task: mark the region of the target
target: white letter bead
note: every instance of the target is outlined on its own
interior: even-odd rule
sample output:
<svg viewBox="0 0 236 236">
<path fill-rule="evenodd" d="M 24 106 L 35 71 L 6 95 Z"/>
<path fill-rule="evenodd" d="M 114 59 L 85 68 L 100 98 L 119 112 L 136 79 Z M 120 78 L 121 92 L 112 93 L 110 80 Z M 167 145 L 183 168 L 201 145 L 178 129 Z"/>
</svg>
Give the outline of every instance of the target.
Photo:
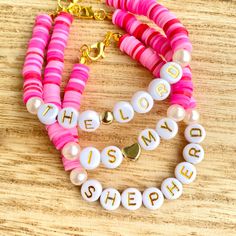
<svg viewBox="0 0 236 236">
<path fill-rule="evenodd" d="M 127 209 L 132 211 L 140 208 L 142 204 L 142 195 L 140 191 L 138 189 L 134 188 L 129 188 L 125 190 L 124 190 L 121 196 L 122 201 L 122 205 Z"/>
<path fill-rule="evenodd" d="M 114 169 L 118 167 L 122 163 L 123 159 L 123 155 L 121 151 L 118 147 L 114 146 L 109 146 L 104 149 L 101 154 L 101 161 L 105 167 L 109 168 L 110 169 Z"/>
<path fill-rule="evenodd" d="M 182 67 L 178 64 L 174 62 L 168 62 L 161 68 L 160 72 L 161 78 L 165 79 L 167 81 L 171 84 L 175 84 L 176 83 L 181 79 L 183 74 Z"/>
<path fill-rule="evenodd" d="M 182 194 L 183 190 L 183 187 L 180 181 L 175 178 L 168 178 L 163 181 L 161 186 L 161 190 L 166 199 L 170 200 L 174 200 L 179 198 Z"/>
<path fill-rule="evenodd" d="M 84 131 L 88 132 L 92 132 L 99 128 L 100 124 L 100 118 L 98 113 L 94 111 L 88 110 L 89 111 L 84 111 L 84 112 L 80 114 L 78 121 L 79 127 Z"/>
<path fill-rule="evenodd" d="M 204 127 L 199 124 L 192 124 L 188 126 L 187 127 L 185 130 L 185 137 L 188 142 L 193 143 L 200 143 L 204 140 L 206 136 L 206 132 L 204 128 Z"/>
<path fill-rule="evenodd" d="M 81 190 L 81 194 L 84 200 L 88 201 L 89 202 L 94 202 L 98 200 L 102 192 L 102 186 L 100 182 L 96 180 L 92 179 L 90 180 L 88 180 L 82 185 Z"/>
<path fill-rule="evenodd" d="M 37 115 L 41 123 L 45 124 L 46 125 L 51 125 L 55 123 L 56 121 L 59 110 L 57 106 L 53 104 L 49 103 L 45 103 L 47 104 L 44 104 L 39 107 Z"/>
<path fill-rule="evenodd" d="M 143 203 L 145 207 L 151 210 L 155 210 L 160 208 L 163 205 L 164 201 L 164 197 L 162 193 L 158 188 L 153 187 L 145 190 L 143 194 Z"/>
<path fill-rule="evenodd" d="M 148 91 L 151 95 L 154 100 L 159 101 L 165 100 L 170 94 L 171 90 L 170 84 L 165 80 L 161 79 L 155 79 L 149 84 Z"/>
<path fill-rule="evenodd" d="M 175 169 L 175 175 L 178 180 L 183 184 L 189 184 L 193 182 L 196 178 L 197 171 L 196 170 L 195 166 L 187 162 L 182 162 L 178 164 Z"/>
<path fill-rule="evenodd" d="M 186 146 L 185 147 L 183 151 L 183 156 L 185 160 L 193 164 L 197 164 L 201 162 L 204 158 L 204 149 L 198 144 L 191 143 Z"/>
<path fill-rule="evenodd" d="M 152 96 L 148 93 L 144 91 L 140 91 L 136 93 L 135 93 L 133 97 L 132 98 L 131 103 L 134 109 L 137 113 L 148 113 L 152 108 L 154 104 L 154 102 Z"/>
<path fill-rule="evenodd" d="M 103 191 L 100 198 L 100 202 L 103 208 L 110 211 L 116 210 L 120 206 L 121 202 L 121 196 L 119 192 L 116 189 L 112 188 L 108 188 Z"/>
<path fill-rule="evenodd" d="M 62 127 L 66 129 L 70 129 L 75 127 L 77 126 L 78 118 L 78 112 L 77 110 L 73 108 L 67 107 L 68 108 L 64 108 L 59 112 L 58 117 L 58 122 Z"/>
<path fill-rule="evenodd" d="M 88 170 L 92 170 L 97 168 L 99 166 L 101 158 L 100 155 L 100 153 L 96 148 L 92 147 L 88 147 L 84 149 L 83 149 L 80 154 L 80 162 L 83 167 Z"/>
<path fill-rule="evenodd" d="M 131 104 L 127 102 L 121 102 L 123 101 L 116 103 L 113 110 L 113 114 L 116 121 L 120 123 L 126 123 L 132 120 L 134 116 L 134 112 L 133 108 Z"/>
<path fill-rule="evenodd" d="M 173 120 L 169 118 L 162 118 L 157 124 L 156 128 L 157 132 L 162 139 L 169 140 L 175 137 L 178 132 L 178 124 Z"/>
<path fill-rule="evenodd" d="M 153 150 L 157 148 L 159 146 L 160 142 L 160 138 L 156 131 L 153 129 L 144 129 L 140 134 L 138 138 L 138 141 L 141 147 L 145 150 Z"/>
</svg>

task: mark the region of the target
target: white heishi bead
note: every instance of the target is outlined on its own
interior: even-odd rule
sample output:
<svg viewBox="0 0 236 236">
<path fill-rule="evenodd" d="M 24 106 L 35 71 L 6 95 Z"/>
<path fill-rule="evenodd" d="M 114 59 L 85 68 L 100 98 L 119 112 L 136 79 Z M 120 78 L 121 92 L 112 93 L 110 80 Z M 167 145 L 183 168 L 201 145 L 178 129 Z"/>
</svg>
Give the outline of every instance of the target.
<svg viewBox="0 0 236 236">
<path fill-rule="evenodd" d="M 122 163 L 123 159 L 123 155 L 121 151 L 118 147 L 114 146 L 110 146 L 103 149 L 103 151 L 101 153 L 101 161 L 105 167 L 109 168 L 110 169 L 114 169 L 118 167 Z"/>
<path fill-rule="evenodd" d="M 161 138 L 165 140 L 169 140 L 175 137 L 178 132 L 178 124 L 173 120 L 169 118 L 162 118 L 157 124 L 156 128 L 157 132 Z"/>
<path fill-rule="evenodd" d="M 191 143 L 186 146 L 185 147 L 183 151 L 183 155 L 184 159 L 190 163 L 195 164 L 199 164 L 204 158 L 204 149 L 198 144 Z"/>
<path fill-rule="evenodd" d="M 161 186 L 161 190 L 166 199 L 170 200 L 174 200 L 179 198 L 182 195 L 183 191 L 183 186 L 179 180 L 175 178 L 168 178 L 163 181 Z"/>
<path fill-rule="evenodd" d="M 140 145 L 144 150 L 148 150 L 150 151 L 155 149 L 159 146 L 160 142 L 160 138 L 156 131 L 153 129 L 144 129 L 140 134 L 138 138 L 138 141 Z"/>
<path fill-rule="evenodd" d="M 175 105 L 171 105 L 168 109 L 167 112 L 167 116 L 177 122 L 179 122 L 183 120 L 184 120 L 185 116 L 186 113 L 184 108 L 181 106 L 177 104 L 173 104 Z"/>
<path fill-rule="evenodd" d="M 161 78 L 165 79 L 167 81 L 171 84 L 175 84 L 176 83 L 181 79 L 183 74 L 182 67 L 178 64 L 174 62 L 168 62 L 161 68 L 160 72 Z"/>
<path fill-rule="evenodd" d="M 88 180 L 82 185 L 81 190 L 81 194 L 84 200 L 86 200 L 88 202 L 94 202 L 98 200 L 102 192 L 102 186 L 100 182 L 96 180 L 92 179 L 90 180 Z"/>
<path fill-rule="evenodd" d="M 89 111 L 85 111 L 79 115 L 78 123 L 80 128 L 84 131 L 88 132 L 92 132 L 99 128 L 100 124 L 100 118 L 98 113 L 94 111 L 88 110 Z"/>
<path fill-rule="evenodd" d="M 175 169 L 175 175 L 178 180 L 183 184 L 189 184 L 193 182 L 196 178 L 197 171 L 196 170 L 195 166 L 190 163 L 186 162 L 182 162 L 178 164 Z"/>
<path fill-rule="evenodd" d="M 121 203 L 121 196 L 119 192 L 116 189 L 112 188 L 108 188 L 103 191 L 100 197 L 100 202 L 103 208 L 109 211 L 112 211 L 118 209 Z"/>
<path fill-rule="evenodd" d="M 134 188 L 129 188 L 125 190 L 124 190 L 121 196 L 122 202 L 123 207 L 124 207 L 129 210 L 134 211 L 132 210 L 136 210 L 140 208 L 142 204 L 142 195 L 140 191 L 138 189 Z"/>
<path fill-rule="evenodd" d="M 113 114 L 116 121 L 120 123 L 126 123 L 132 120 L 134 116 L 134 110 L 131 104 L 130 103 L 121 101 L 121 102 L 116 103 L 113 110 Z"/>
<path fill-rule="evenodd" d="M 29 99 L 26 104 L 26 109 L 27 107 L 28 112 L 34 115 L 36 115 L 40 106 L 43 104 L 43 100 L 37 97 L 33 97 Z"/>
<path fill-rule="evenodd" d="M 75 127 L 77 126 L 78 118 L 79 113 L 78 112 L 76 109 L 69 107 L 65 108 L 64 108 L 59 112 L 58 117 L 58 122 L 60 125 L 61 126 L 66 129 L 70 129 Z"/>
<path fill-rule="evenodd" d="M 146 189 L 143 193 L 143 205 L 147 208 L 151 210 L 155 210 L 160 208 L 163 205 L 164 201 L 164 197 L 162 193 L 158 188 L 153 187 Z"/>
<path fill-rule="evenodd" d="M 204 140 L 206 136 L 206 132 L 203 126 L 199 124 L 192 124 L 188 126 L 187 127 L 185 130 L 185 134 L 184 132 L 186 140 L 191 143 L 200 143 Z"/>
<path fill-rule="evenodd" d="M 39 107 L 37 115 L 41 123 L 46 124 L 44 125 L 49 125 L 53 124 L 57 121 L 57 117 L 59 110 L 57 106 L 53 104 L 49 103 L 45 103 L 47 104 L 44 104 Z"/>
<path fill-rule="evenodd" d="M 77 169 L 73 169 L 70 173 L 70 179 L 72 183 L 73 184 L 77 186 L 79 186 L 83 184 L 87 179 L 88 176 L 86 170 L 82 168 L 75 168 Z"/>
<path fill-rule="evenodd" d="M 154 102 L 152 97 L 148 92 L 142 91 L 140 91 L 136 93 L 132 96 L 131 103 L 134 109 L 137 113 L 147 113 L 153 108 Z"/>
<path fill-rule="evenodd" d="M 170 85 L 166 80 L 160 79 L 155 79 L 149 84 L 148 91 L 151 95 L 153 99 L 157 101 L 161 101 L 167 99 L 170 94 L 171 90 L 171 86 Z"/>
<path fill-rule="evenodd" d="M 92 170 L 97 168 L 100 164 L 101 157 L 100 153 L 96 148 L 92 147 L 87 147 L 82 150 L 80 154 L 80 162 L 83 167 L 88 170 Z"/>
</svg>

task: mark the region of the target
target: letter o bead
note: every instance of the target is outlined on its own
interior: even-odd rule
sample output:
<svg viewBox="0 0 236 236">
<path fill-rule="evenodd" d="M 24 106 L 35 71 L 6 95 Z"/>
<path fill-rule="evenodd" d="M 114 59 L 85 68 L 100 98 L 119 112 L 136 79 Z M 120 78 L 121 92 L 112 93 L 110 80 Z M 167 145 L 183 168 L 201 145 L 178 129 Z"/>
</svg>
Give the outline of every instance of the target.
<svg viewBox="0 0 236 236">
<path fill-rule="evenodd" d="M 126 123 L 132 120 L 134 116 L 134 110 L 131 104 L 130 103 L 121 101 L 121 102 L 116 103 L 113 110 L 113 114 L 116 121 L 120 123 Z"/>
<path fill-rule="evenodd" d="M 204 149 L 198 144 L 191 143 L 186 146 L 185 147 L 183 151 L 183 156 L 186 161 L 192 164 L 199 164 L 204 158 Z"/>
<path fill-rule="evenodd" d="M 170 94 L 171 90 L 170 84 L 165 80 L 161 79 L 155 79 L 149 84 L 148 91 L 151 95 L 153 99 L 157 101 L 161 101 L 167 99 Z"/>
<path fill-rule="evenodd" d="M 80 114 L 78 121 L 79 127 L 84 131 L 88 132 L 92 132 L 96 130 L 100 127 L 100 118 L 98 113 L 94 111 L 88 110 L 89 111 L 84 111 L 84 112 Z"/>
<path fill-rule="evenodd" d="M 178 64 L 174 62 L 168 62 L 161 68 L 160 72 L 161 78 L 165 79 L 165 80 L 171 84 L 175 84 L 176 83 L 181 79 L 183 74 L 182 67 Z"/>
<path fill-rule="evenodd" d="M 78 116 L 79 114 L 77 110 L 73 108 L 67 107 L 68 108 L 64 108 L 59 112 L 58 117 L 58 122 L 62 127 L 66 129 L 70 129 L 76 127 L 77 125 L 78 120 Z"/>
<path fill-rule="evenodd" d="M 102 192 L 102 186 L 100 182 L 96 180 L 92 179 L 90 180 L 88 180 L 82 185 L 81 190 L 81 194 L 84 200 L 86 200 L 88 202 L 94 202 L 98 200 Z"/>
<path fill-rule="evenodd" d="M 112 211 L 118 209 L 121 203 L 121 196 L 119 192 L 116 189 L 112 188 L 108 188 L 103 191 L 100 197 L 100 202 L 103 208 L 109 211 Z"/>
<path fill-rule="evenodd" d="M 148 93 L 144 91 L 140 91 L 136 93 L 135 93 L 133 97 L 132 98 L 131 103 L 134 109 L 137 113 L 143 113 L 141 114 L 147 113 L 153 108 L 154 102 L 152 96 Z"/>
<path fill-rule="evenodd" d="M 175 169 L 175 175 L 178 180 L 183 184 L 189 184 L 193 182 L 196 178 L 197 171 L 196 170 L 195 166 L 187 162 L 182 162 L 178 164 Z"/>
<path fill-rule="evenodd" d="M 187 127 L 185 130 L 185 134 L 184 132 L 186 140 L 191 143 L 200 143 L 204 140 L 206 136 L 206 132 L 203 126 L 199 124 L 192 124 L 188 126 Z"/>
<path fill-rule="evenodd" d="M 174 200 L 179 198 L 182 195 L 183 191 L 183 186 L 179 180 L 175 178 L 168 178 L 163 181 L 161 186 L 161 190 L 166 199 L 170 200 Z"/>
<path fill-rule="evenodd" d="M 121 196 L 122 202 L 123 207 L 124 207 L 129 210 L 132 211 L 136 210 L 140 208 L 142 204 L 142 195 L 140 191 L 138 189 L 134 188 L 129 188 L 125 190 L 124 190 Z"/>
<path fill-rule="evenodd" d="M 93 170 L 97 168 L 100 164 L 101 158 L 100 151 L 93 147 L 87 147 L 82 150 L 80 154 L 80 162 L 83 167 L 88 170 Z"/>
<path fill-rule="evenodd" d="M 156 129 L 158 134 L 161 138 L 165 140 L 169 140 L 173 138 L 177 135 L 178 131 L 178 124 L 173 120 L 169 118 L 162 118 L 157 124 Z"/>
<path fill-rule="evenodd" d="M 101 161 L 105 167 L 110 169 L 114 169 L 120 166 L 123 160 L 123 155 L 121 151 L 118 147 L 114 146 L 110 146 L 103 149 L 103 151 L 101 153 Z"/>
<path fill-rule="evenodd" d="M 163 204 L 164 202 L 164 198 L 163 194 L 158 188 L 153 187 L 146 189 L 143 193 L 143 205 L 147 208 L 151 210 L 155 210 L 160 208 Z"/>
<path fill-rule="evenodd" d="M 58 107 L 55 105 L 50 103 L 46 103 L 46 104 L 41 105 L 38 110 L 37 115 L 41 123 L 45 124 L 46 125 L 50 125 L 54 124 L 57 120 L 57 116 L 59 111 Z"/>
<path fill-rule="evenodd" d="M 159 146 L 160 142 L 160 138 L 156 131 L 153 129 L 144 129 L 140 134 L 138 138 L 138 141 L 141 147 L 145 150 L 150 150 L 148 151 L 154 150 Z"/>
</svg>

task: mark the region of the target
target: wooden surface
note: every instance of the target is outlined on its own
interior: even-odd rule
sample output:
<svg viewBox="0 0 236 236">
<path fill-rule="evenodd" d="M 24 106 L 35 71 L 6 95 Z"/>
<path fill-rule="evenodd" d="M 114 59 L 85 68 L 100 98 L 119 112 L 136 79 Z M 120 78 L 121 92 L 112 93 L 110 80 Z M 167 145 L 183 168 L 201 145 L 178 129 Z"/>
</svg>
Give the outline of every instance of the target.
<svg viewBox="0 0 236 236">
<path fill-rule="evenodd" d="M 192 66 L 199 109 L 202 115 L 202 121 L 207 131 L 207 138 L 204 144 L 206 155 L 205 161 L 198 166 L 198 176 L 196 182 L 184 188 L 184 194 L 179 200 L 165 203 L 160 210 L 151 212 L 143 208 L 135 212 L 129 212 L 121 208 L 115 212 L 107 212 L 101 209 L 99 203 L 89 204 L 81 199 L 79 189 L 71 185 L 68 176 L 63 170 L 58 153 L 50 142 L 44 128 L 35 117 L 28 114 L 22 102 L 22 82 L 21 71 L 27 43 L 30 38 L 35 15 L 40 12 L 51 12 L 56 6 L 56 0 L 0 0 L 0 113 L 0 236 L 23 235 L 106 235 L 110 236 L 117 235 L 133 236 L 140 235 L 157 235 L 180 236 L 184 235 L 231 236 L 236 235 L 236 155 L 235 149 L 236 135 L 236 66 L 236 1 L 196 0 L 160 1 L 177 14 L 189 30 L 194 49 Z M 130 98 L 135 91 L 146 88 L 152 78 L 151 74 L 114 47 L 109 48 L 105 59 L 91 65 L 91 77 L 86 90 L 82 110 L 93 109 L 100 111 L 111 108 L 116 101 Z M 141 191 L 150 186 L 159 186 L 163 179 L 172 175 L 176 164 L 182 160 L 181 151 L 186 143 L 183 138 L 184 126 L 181 126 L 181 131 L 177 138 L 169 142 L 163 142 L 156 152 L 143 152 L 140 162 L 134 163 L 125 162 L 117 171 L 111 171 L 101 168 L 89 175 L 100 180 L 105 187 L 113 186 L 121 191 L 128 186 L 138 187 Z M 96 134 L 82 134 L 81 146 L 93 145 L 100 149 L 112 144 L 122 147 L 133 143 L 141 130 L 146 127 L 154 127 L 157 120 L 165 115 L 167 103 L 158 103 L 148 116 L 137 115 L 130 125 L 114 125 L 100 129 Z M 93 43 L 101 39 L 106 31 L 115 29 L 110 22 L 100 22 L 77 20 L 73 26 L 69 44 L 66 53 L 66 63 L 64 81 L 67 81 L 69 73 L 78 56 L 78 49 L 84 43 Z M 93 0 L 86 3 L 97 3 Z M 105 6 L 99 4 L 93 6 Z"/>
</svg>

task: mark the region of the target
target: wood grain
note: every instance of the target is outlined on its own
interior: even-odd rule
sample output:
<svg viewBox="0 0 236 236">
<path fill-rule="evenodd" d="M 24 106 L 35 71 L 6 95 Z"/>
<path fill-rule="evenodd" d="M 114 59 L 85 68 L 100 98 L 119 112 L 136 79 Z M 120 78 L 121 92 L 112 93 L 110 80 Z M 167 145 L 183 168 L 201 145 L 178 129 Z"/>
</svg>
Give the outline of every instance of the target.
<svg viewBox="0 0 236 236">
<path fill-rule="evenodd" d="M 206 128 L 208 136 L 204 144 L 206 151 L 205 161 L 198 166 L 198 177 L 195 183 L 184 188 L 184 194 L 178 201 L 166 202 L 160 211 L 151 212 L 143 208 L 135 212 L 128 212 L 122 208 L 112 213 L 102 210 L 98 203 L 88 204 L 82 200 L 78 189 L 70 184 L 68 174 L 63 171 L 59 155 L 50 142 L 43 127 L 36 118 L 28 114 L 22 102 L 22 80 L 21 71 L 27 43 L 31 35 L 35 15 L 40 12 L 51 12 L 56 6 L 56 0 L 0 0 L 0 79 L 0 197 L 0 235 L 6 236 L 17 235 L 101 235 L 105 236 L 162 235 L 180 236 L 184 235 L 225 236 L 236 236 L 236 147 L 236 82 L 236 0 L 196 0 L 160 1 L 177 14 L 189 30 L 194 49 L 192 66 L 199 109 L 202 115 L 202 122 Z M 124 99 L 129 99 L 134 92 L 147 87 L 152 78 L 149 72 L 120 52 L 117 48 L 111 46 L 105 59 L 91 65 L 91 77 L 87 87 L 81 110 L 92 109 L 99 111 L 111 108 L 115 102 Z M 172 175 L 175 165 L 182 160 L 181 151 L 185 144 L 183 137 L 183 125 L 178 137 L 170 142 L 164 142 L 156 152 L 144 152 L 138 164 L 125 162 L 121 168 L 115 171 L 110 171 L 102 168 L 90 174 L 102 182 L 104 187 L 113 186 L 121 191 L 128 186 L 138 187 L 141 191 L 150 186 L 159 186 L 163 179 Z M 130 125 L 120 126 L 116 124 L 100 129 L 95 135 L 82 133 L 81 146 L 93 145 L 100 149 L 112 144 L 122 146 L 132 144 L 141 130 L 146 127 L 153 127 L 158 119 L 165 115 L 167 103 L 158 103 L 148 116 L 137 115 Z M 73 26 L 68 47 L 66 51 L 66 63 L 64 77 L 64 85 L 67 80 L 70 71 L 77 58 L 80 46 L 84 43 L 92 43 L 102 39 L 105 32 L 115 28 L 110 22 L 100 22 L 77 20 Z M 85 1 L 96 7 L 105 6 L 95 1 Z"/>
</svg>

